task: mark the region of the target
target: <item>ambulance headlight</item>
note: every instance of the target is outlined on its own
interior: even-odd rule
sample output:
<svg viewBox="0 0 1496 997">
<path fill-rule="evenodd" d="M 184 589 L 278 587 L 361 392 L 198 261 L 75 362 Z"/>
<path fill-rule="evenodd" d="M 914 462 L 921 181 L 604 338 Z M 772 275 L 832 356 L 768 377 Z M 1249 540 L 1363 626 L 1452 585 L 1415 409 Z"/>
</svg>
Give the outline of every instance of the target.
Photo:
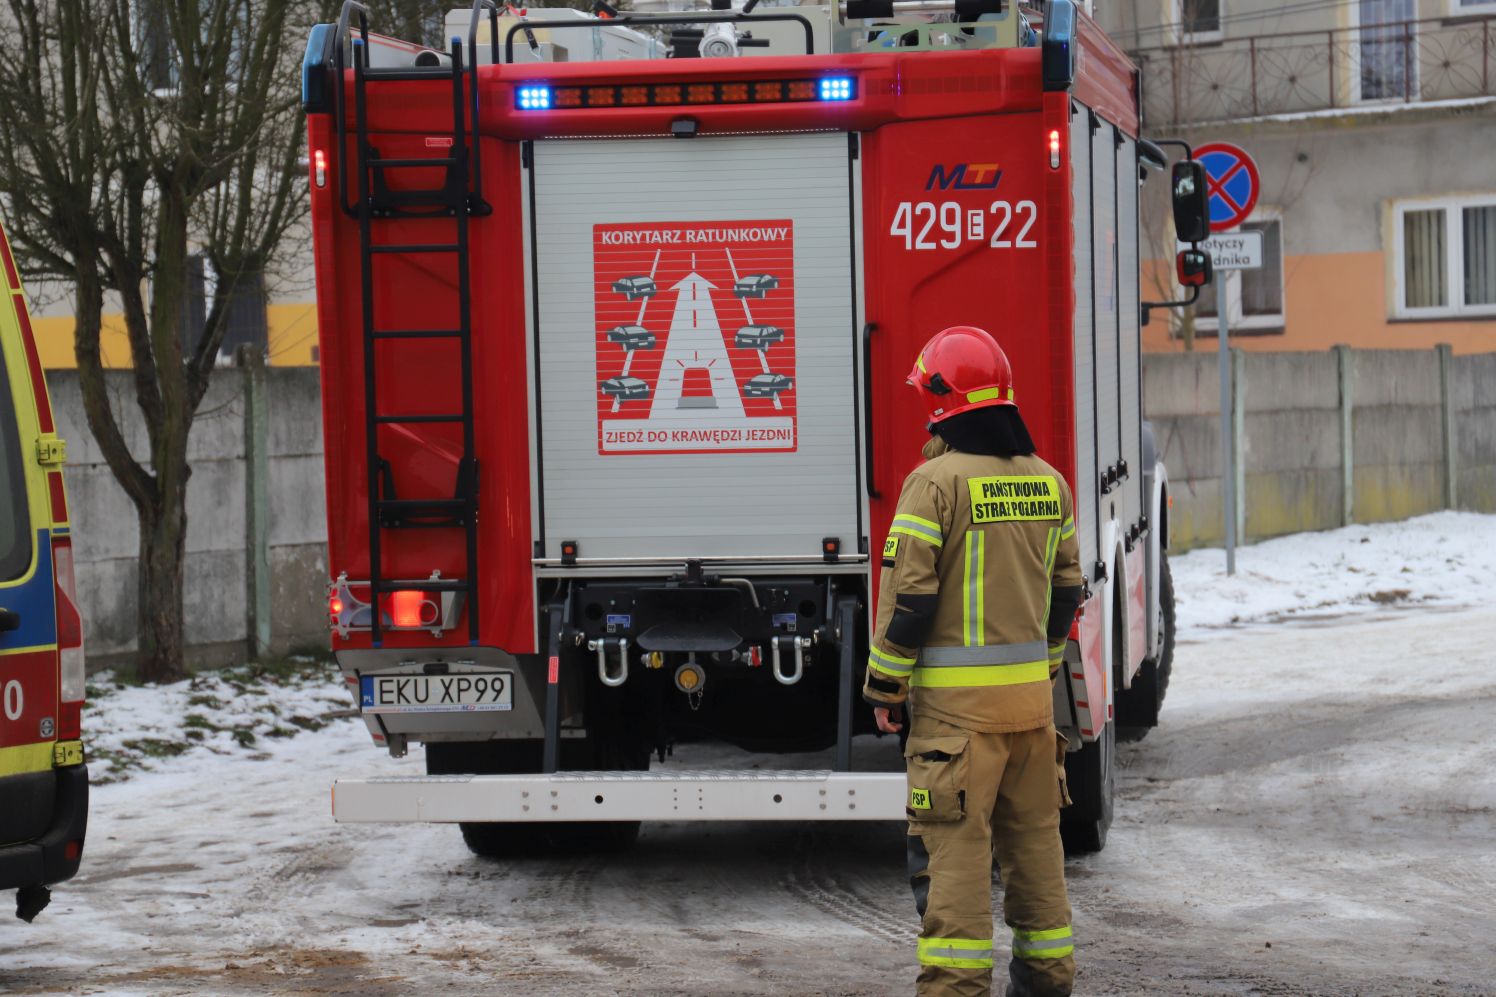
<svg viewBox="0 0 1496 997">
<path fill-rule="evenodd" d="M 552 106 L 552 92 L 550 86 L 536 85 L 525 85 L 518 88 L 516 99 L 516 106 L 522 110 L 549 110 Z"/>
<path fill-rule="evenodd" d="M 818 89 L 819 99 L 823 101 L 847 101 L 853 99 L 854 93 L 853 80 L 848 77 L 827 77 L 820 79 Z"/>
</svg>

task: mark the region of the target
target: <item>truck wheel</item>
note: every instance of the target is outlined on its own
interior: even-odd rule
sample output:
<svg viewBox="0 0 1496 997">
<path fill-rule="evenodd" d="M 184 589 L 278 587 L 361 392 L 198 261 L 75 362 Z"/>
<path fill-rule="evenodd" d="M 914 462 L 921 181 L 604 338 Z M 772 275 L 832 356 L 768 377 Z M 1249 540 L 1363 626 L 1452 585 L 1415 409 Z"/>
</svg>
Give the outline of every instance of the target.
<svg viewBox="0 0 1496 997">
<path fill-rule="evenodd" d="M 501 823 L 485 823 L 463 822 L 459 824 L 464 842 L 473 854 L 486 858 L 500 859 L 544 855 L 609 852 L 625 850 L 633 845 L 640 831 L 640 822 Z"/>
<path fill-rule="evenodd" d="M 1159 579 L 1159 612 L 1162 634 L 1160 650 L 1156 658 L 1145 660 L 1133 681 L 1132 688 L 1117 693 L 1117 740 L 1125 742 L 1139 741 L 1157 724 L 1171 674 L 1175 637 L 1175 613 L 1173 584 L 1167 556 L 1161 551 Z"/>
<path fill-rule="evenodd" d="M 1061 834 L 1066 854 L 1086 854 L 1098 852 L 1104 848 L 1113 813 L 1113 798 L 1115 782 L 1115 745 L 1116 723 L 1108 723 L 1097 741 L 1085 744 L 1081 750 L 1066 755 L 1066 779 L 1073 805 L 1061 811 Z"/>
<path fill-rule="evenodd" d="M 640 822 L 459 822 L 465 844 L 476 855 L 488 858 L 510 858 L 545 854 L 608 851 L 627 848 L 638 838 Z M 434 742 L 426 745 L 427 773 L 433 775 L 466 774 L 523 774 L 540 772 L 542 745 L 539 741 L 494 741 L 480 742 Z M 590 740 L 562 742 L 562 769 L 618 770 L 640 768 L 637 757 L 624 757 L 624 753 L 599 746 Z M 647 754 L 641 767 L 648 768 Z"/>
</svg>

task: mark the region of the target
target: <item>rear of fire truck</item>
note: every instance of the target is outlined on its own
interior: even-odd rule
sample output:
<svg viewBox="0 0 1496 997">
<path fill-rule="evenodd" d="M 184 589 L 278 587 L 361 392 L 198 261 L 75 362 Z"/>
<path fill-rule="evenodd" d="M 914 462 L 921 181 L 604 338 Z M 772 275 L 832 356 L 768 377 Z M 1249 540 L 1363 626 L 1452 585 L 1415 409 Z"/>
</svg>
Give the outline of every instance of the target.
<svg viewBox="0 0 1496 997">
<path fill-rule="evenodd" d="M 1100 848 L 1110 818 L 1112 709 L 1137 677 L 1168 664 L 1160 591 L 1162 471 L 1145 451 L 1137 372 L 1137 92 L 1132 67 L 1091 22 L 1062 0 L 1041 15 L 1000 0 L 838 3 L 593 17 L 569 10 L 504 11 L 484 0 L 449 17 L 447 43 L 429 48 L 374 36 L 359 3 L 313 31 L 304 68 L 324 397 L 333 648 L 374 740 L 398 755 L 423 742 L 428 776 L 337 781 L 333 794 L 338 820 L 457 821 L 474 851 L 495 855 L 569 825 L 617 841 L 647 819 L 896 819 L 903 814 L 903 773 L 861 770 L 852 739 L 872 729 L 859 695 L 883 543 L 900 485 L 927 436 L 905 375 L 923 340 L 946 324 L 979 324 L 996 332 L 1014 360 L 1023 410 L 1041 450 L 1075 486 L 1093 589 L 1056 692 L 1057 722 L 1076 742 L 1077 783 L 1094 794 L 1070 835 L 1082 847 Z M 706 737 L 756 752 L 827 752 L 826 769 L 647 770 L 676 744 Z"/>
</svg>

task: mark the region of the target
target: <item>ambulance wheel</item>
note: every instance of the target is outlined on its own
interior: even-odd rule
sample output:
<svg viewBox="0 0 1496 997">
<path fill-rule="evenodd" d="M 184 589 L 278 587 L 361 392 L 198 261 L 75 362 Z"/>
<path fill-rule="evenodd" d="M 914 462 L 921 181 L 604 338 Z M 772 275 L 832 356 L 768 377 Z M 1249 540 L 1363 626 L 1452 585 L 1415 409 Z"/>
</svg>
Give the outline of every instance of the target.
<svg viewBox="0 0 1496 997">
<path fill-rule="evenodd" d="M 1113 813 L 1113 796 L 1115 787 L 1116 723 L 1108 723 L 1097 741 L 1085 744 L 1080 750 L 1066 755 L 1066 781 L 1073 804 L 1061 811 L 1061 834 L 1066 853 L 1073 855 L 1096 853 L 1104 848 Z"/>
<path fill-rule="evenodd" d="M 1160 652 L 1156 658 L 1146 660 L 1135 677 L 1131 688 L 1117 692 L 1117 740 L 1125 742 L 1139 741 L 1157 724 L 1171 675 L 1175 638 L 1175 613 L 1173 585 L 1167 555 L 1160 551 L 1158 623 L 1162 634 Z"/>
</svg>

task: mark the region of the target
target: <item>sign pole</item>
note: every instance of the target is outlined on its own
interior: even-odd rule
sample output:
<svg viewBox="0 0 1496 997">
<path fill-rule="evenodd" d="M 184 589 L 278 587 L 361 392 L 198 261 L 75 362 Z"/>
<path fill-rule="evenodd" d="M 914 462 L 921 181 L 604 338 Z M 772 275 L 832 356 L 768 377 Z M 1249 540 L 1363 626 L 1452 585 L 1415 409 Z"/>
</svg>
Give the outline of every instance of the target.
<svg viewBox="0 0 1496 997">
<path fill-rule="evenodd" d="M 1218 327 L 1218 359 L 1220 386 L 1220 421 L 1222 456 L 1221 481 L 1227 573 L 1231 577 L 1235 572 L 1236 519 L 1234 486 L 1236 481 L 1233 424 L 1234 406 L 1231 392 L 1228 307 L 1222 287 L 1218 284 L 1217 297 Z"/>
<path fill-rule="evenodd" d="M 1207 177 L 1207 197 L 1212 235 L 1203 245 L 1212 255 L 1213 269 L 1217 272 L 1218 352 L 1220 386 L 1221 482 L 1227 574 L 1235 574 L 1236 516 L 1236 455 L 1234 451 L 1234 411 L 1229 344 L 1229 304 L 1226 288 L 1225 271 L 1262 268 L 1263 262 L 1263 238 L 1260 232 L 1232 231 L 1249 219 L 1261 188 L 1261 178 L 1254 160 L 1246 151 L 1230 143 L 1216 142 L 1194 147 L 1194 156 L 1204 167 Z"/>
</svg>

